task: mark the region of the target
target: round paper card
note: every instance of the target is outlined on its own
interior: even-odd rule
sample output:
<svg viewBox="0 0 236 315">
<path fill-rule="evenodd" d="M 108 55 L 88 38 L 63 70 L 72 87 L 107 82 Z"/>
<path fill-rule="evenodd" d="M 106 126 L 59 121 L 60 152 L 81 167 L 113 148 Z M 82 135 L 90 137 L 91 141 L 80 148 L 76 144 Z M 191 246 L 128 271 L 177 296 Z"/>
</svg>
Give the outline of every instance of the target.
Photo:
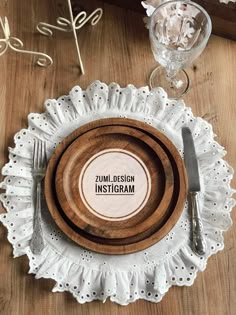
<svg viewBox="0 0 236 315">
<path fill-rule="evenodd" d="M 79 177 L 79 192 L 83 201 L 86 206 L 94 215 L 106 220 L 113 221 L 128 219 L 138 213 L 146 204 L 151 192 L 151 180 L 149 171 L 144 163 L 138 156 L 127 150 L 113 148 L 111 149 L 103 150 L 91 157 L 84 166 Z"/>
</svg>

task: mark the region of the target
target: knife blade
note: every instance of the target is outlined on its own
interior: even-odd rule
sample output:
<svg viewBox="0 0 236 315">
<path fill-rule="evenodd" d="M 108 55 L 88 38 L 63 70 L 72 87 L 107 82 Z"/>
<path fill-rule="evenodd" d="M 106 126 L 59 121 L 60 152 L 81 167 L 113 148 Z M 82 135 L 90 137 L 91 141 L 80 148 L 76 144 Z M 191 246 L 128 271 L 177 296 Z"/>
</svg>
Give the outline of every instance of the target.
<svg viewBox="0 0 236 315">
<path fill-rule="evenodd" d="M 206 252 L 206 243 L 204 238 L 204 234 L 203 225 L 200 214 L 200 210 L 198 198 L 198 194 L 201 189 L 198 162 L 197 158 L 193 139 L 191 131 L 188 127 L 182 127 L 182 136 L 184 148 L 184 160 L 187 173 L 188 181 L 188 188 L 191 210 L 192 235 L 192 249 L 196 254 L 200 255 L 204 255 Z"/>
</svg>

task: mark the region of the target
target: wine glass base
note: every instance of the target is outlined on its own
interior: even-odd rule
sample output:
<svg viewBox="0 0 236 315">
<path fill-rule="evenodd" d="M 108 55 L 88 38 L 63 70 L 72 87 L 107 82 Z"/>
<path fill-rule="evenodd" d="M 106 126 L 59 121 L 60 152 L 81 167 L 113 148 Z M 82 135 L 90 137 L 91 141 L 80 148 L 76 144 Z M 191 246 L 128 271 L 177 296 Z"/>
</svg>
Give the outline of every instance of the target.
<svg viewBox="0 0 236 315">
<path fill-rule="evenodd" d="M 174 84 L 169 80 L 168 80 L 166 76 L 166 72 L 165 68 L 161 66 L 157 66 L 152 72 L 149 79 L 149 85 L 151 89 L 159 87 L 163 88 L 167 94 L 169 98 L 174 99 L 178 99 L 182 96 L 187 93 L 189 89 L 190 83 L 189 77 L 185 70 L 179 70 L 175 78 L 175 82 Z"/>
</svg>

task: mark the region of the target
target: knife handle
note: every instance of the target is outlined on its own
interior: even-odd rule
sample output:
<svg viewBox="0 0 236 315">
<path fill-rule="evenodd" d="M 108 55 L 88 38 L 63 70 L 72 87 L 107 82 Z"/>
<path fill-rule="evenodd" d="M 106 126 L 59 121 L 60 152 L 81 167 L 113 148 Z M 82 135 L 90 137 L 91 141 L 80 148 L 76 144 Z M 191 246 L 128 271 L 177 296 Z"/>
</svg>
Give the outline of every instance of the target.
<svg viewBox="0 0 236 315">
<path fill-rule="evenodd" d="M 192 248 L 195 253 L 199 255 L 204 255 L 206 252 L 206 242 L 204 237 L 203 224 L 200 215 L 198 197 L 198 193 L 196 192 L 191 192 L 190 195 L 191 206 L 192 212 L 192 244 L 193 248 Z"/>
</svg>

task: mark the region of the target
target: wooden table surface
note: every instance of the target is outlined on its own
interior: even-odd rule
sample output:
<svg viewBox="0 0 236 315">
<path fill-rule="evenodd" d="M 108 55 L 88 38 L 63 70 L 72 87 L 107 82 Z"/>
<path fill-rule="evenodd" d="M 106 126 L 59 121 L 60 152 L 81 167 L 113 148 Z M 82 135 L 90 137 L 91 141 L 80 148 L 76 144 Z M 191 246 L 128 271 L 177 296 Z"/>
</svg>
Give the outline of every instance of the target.
<svg viewBox="0 0 236 315">
<path fill-rule="evenodd" d="M 54 60 L 54 65 L 47 69 L 40 68 L 32 65 L 33 59 L 30 55 L 16 54 L 10 50 L 0 58 L 0 167 L 8 160 L 8 146 L 13 146 L 13 137 L 16 132 L 27 126 L 27 113 L 44 111 L 43 101 L 48 98 L 55 98 L 63 94 L 67 94 L 74 85 L 78 84 L 85 89 L 95 78 L 107 83 L 114 81 L 123 86 L 131 83 L 138 87 L 146 85 L 148 77 L 155 64 L 151 51 L 147 31 L 144 26 L 141 14 L 126 10 L 100 2 L 91 1 L 85 5 L 93 9 L 100 4 L 104 9 L 104 16 L 96 27 L 87 26 L 80 30 L 78 36 L 86 73 L 80 77 L 76 61 L 76 54 L 72 34 L 56 32 L 54 38 L 46 38 L 35 33 L 35 24 L 40 21 L 54 23 L 57 16 L 68 15 L 66 1 L 29 0 L 0 0 L 0 16 L 8 16 L 13 36 L 21 38 L 27 49 L 38 50 L 48 53 Z M 7 239 L 7 230 L 1 224 L 0 229 L 0 314 L 9 315 L 90 314 L 96 315 L 117 314 L 131 314 L 226 315 L 236 315 L 236 228 L 234 224 L 225 235 L 225 249 L 210 258 L 206 270 L 199 274 L 191 287 L 172 287 L 160 303 L 156 304 L 141 300 L 124 307 L 115 304 L 108 301 L 104 304 L 97 301 L 80 306 L 69 293 L 51 293 L 54 282 L 50 280 L 36 280 L 33 275 L 27 274 L 29 268 L 26 256 L 12 259 L 12 248 Z M 187 105 L 191 107 L 195 115 L 203 117 L 211 123 L 217 136 L 216 140 L 229 151 L 225 159 L 236 170 L 236 135 L 235 131 L 236 109 L 236 42 L 212 36 L 206 49 L 188 71 L 192 81 L 191 89 L 184 99 Z M 232 211 L 232 219 L 236 222 L 236 212 Z M 235 188 L 235 177 L 232 184 Z"/>
</svg>

